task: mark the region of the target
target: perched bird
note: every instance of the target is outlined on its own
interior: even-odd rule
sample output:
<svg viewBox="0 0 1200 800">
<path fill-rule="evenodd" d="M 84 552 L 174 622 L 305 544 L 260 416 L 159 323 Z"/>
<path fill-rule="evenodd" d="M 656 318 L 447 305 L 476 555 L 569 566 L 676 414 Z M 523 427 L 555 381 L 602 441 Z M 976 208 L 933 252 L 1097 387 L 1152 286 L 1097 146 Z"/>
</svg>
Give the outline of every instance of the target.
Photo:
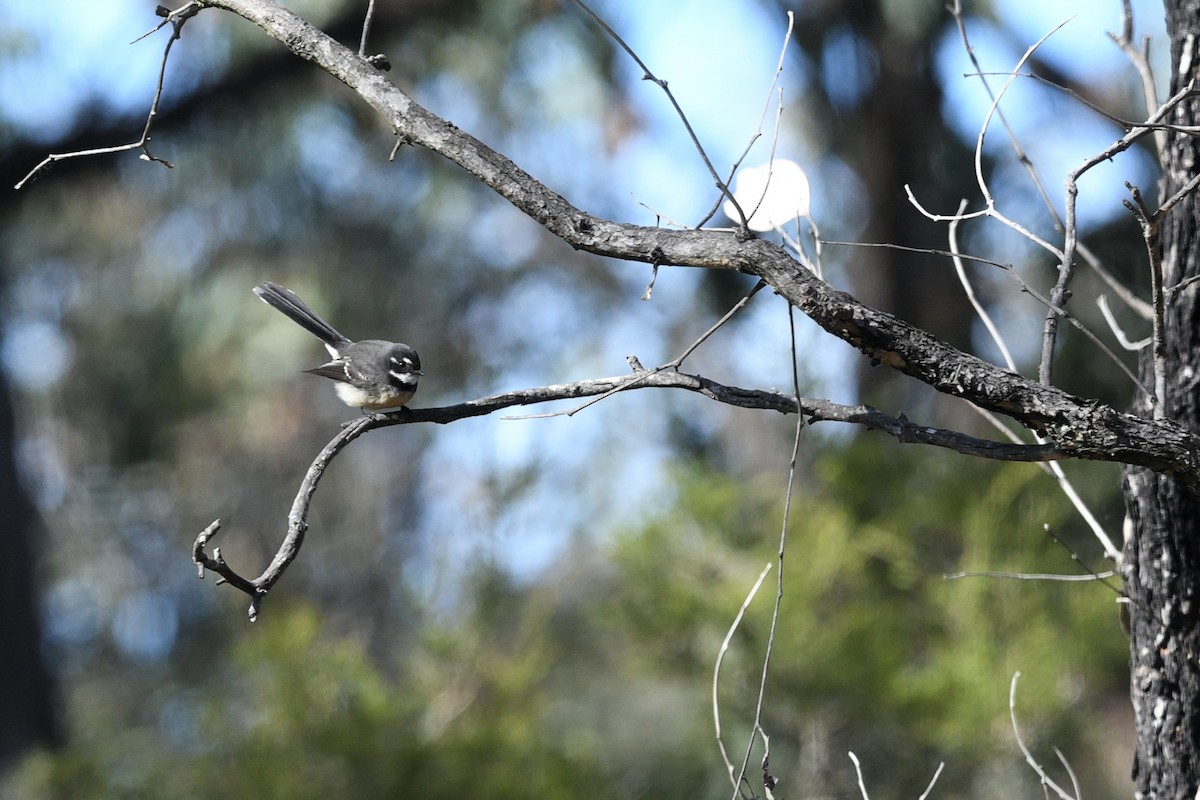
<svg viewBox="0 0 1200 800">
<path fill-rule="evenodd" d="M 322 341 L 333 359 L 316 368 L 303 371 L 335 380 L 338 397 L 347 405 L 369 411 L 389 410 L 405 406 L 415 394 L 422 371 L 419 356 L 410 345 L 374 339 L 367 339 L 355 342 L 344 336 L 317 315 L 291 290 L 272 282 L 264 282 L 252 289 L 256 295 Z"/>
</svg>

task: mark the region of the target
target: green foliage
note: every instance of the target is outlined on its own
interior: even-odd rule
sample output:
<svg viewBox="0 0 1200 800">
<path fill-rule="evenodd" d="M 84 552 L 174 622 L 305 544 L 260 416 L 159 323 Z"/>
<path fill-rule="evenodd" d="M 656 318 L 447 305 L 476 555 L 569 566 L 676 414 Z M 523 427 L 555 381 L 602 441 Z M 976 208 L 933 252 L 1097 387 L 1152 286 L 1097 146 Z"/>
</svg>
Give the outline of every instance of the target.
<svg viewBox="0 0 1200 800">
<path fill-rule="evenodd" d="M 778 476 L 747 484 L 694 467 L 680 470 L 675 495 L 654 518 L 597 546 L 580 547 L 537 582 L 523 585 L 492 566 L 475 570 L 463 609 L 421 623 L 401 646 L 369 641 L 311 609 L 280 602 L 254 627 L 238 628 L 232 657 L 215 659 L 203 685 L 161 687 L 158 719 L 139 719 L 119 703 L 77 703 L 76 734 L 64 754 L 31 758 L 8 784 L 13 796 L 36 798 L 374 797 L 523 798 L 726 797 L 730 791 L 713 738 L 710 691 L 714 661 L 733 618 L 763 566 L 774 560 L 783 507 Z M 1037 792 L 1033 774 L 1021 764 L 1008 722 L 1008 691 L 1013 672 L 1022 671 L 1017 708 L 1026 739 L 1051 767 L 1055 745 L 1080 764 L 1099 758 L 1082 741 L 1100 698 L 1121 688 L 1126 645 L 1117 625 L 1112 591 L 1096 584 L 942 578 L 954 570 L 1074 571 L 1065 552 L 1042 532 L 1043 522 L 1087 548 L 1054 484 L 1031 465 L 990 465 L 888 445 L 860 442 L 824 451 L 797 487 L 789 529 L 781 611 L 762 714 L 780 797 L 853 792 L 853 772 L 844 752 L 853 749 L 863 762 L 873 796 L 917 796 L 941 760 L 948 764 L 935 796 L 1011 796 L 1014 784 Z M 775 564 L 734 635 L 722 668 L 719 697 L 726 745 L 739 761 L 753 717 L 778 570 Z M 1093 777 L 1087 796 L 1104 796 Z"/>
<path fill-rule="evenodd" d="M 597 768 L 586 756 L 539 735 L 548 699 L 538 691 L 548 667 L 543 648 L 502 652 L 464 637 L 433 636 L 398 675 L 389 675 L 372 662 L 365 642 L 331 632 L 312 609 L 281 611 L 247 635 L 221 673 L 202 693 L 177 692 L 176 701 L 195 703 L 185 714 L 192 729 L 180 730 L 164 719 L 159 735 L 123 724 L 87 726 L 91 736 L 61 756 L 31 758 L 9 788 L 22 797 L 104 798 L 231 797 L 298 798 L 420 796 L 452 798 L 482 794 L 489 797 L 569 796 L 573 783 L 594 784 Z"/>
<path fill-rule="evenodd" d="M 1065 552 L 1042 532 L 1043 523 L 1076 540 L 1069 507 L 1050 480 L 1030 465 L 981 466 L 953 456 L 875 447 L 861 442 L 834 456 L 823 455 L 814 478 L 800 481 L 789 528 L 782 605 L 763 714 L 777 775 L 803 768 L 806 785 L 845 785 L 847 748 L 855 751 L 866 764 L 887 765 L 887 792 L 919 794 L 940 760 L 952 765 L 941 787 L 966 789 L 990 762 L 1009 760 L 1017 750 L 1008 722 L 1008 691 L 1013 672 L 1022 671 L 1017 707 L 1026 737 L 1073 752 L 1094 722 L 1087 710 L 1108 692 L 1121 691 L 1127 644 L 1117 625 L 1114 592 L 1096 583 L 1040 583 L 980 577 L 946 581 L 944 574 L 961 570 L 1078 573 Z M 617 550 L 618 571 L 628 579 L 611 601 L 614 619 L 628 618 L 653 657 L 705 680 L 725 631 L 759 572 L 771 558 L 778 537 L 781 489 L 748 493 L 711 474 L 683 474 L 677 504 L 642 530 L 627 532 Z M 777 576 L 770 576 L 737 630 L 723 667 L 721 700 L 726 718 L 746 724 L 753 716 Z M 815 720 L 824 728 L 819 747 L 800 745 Z"/>
</svg>

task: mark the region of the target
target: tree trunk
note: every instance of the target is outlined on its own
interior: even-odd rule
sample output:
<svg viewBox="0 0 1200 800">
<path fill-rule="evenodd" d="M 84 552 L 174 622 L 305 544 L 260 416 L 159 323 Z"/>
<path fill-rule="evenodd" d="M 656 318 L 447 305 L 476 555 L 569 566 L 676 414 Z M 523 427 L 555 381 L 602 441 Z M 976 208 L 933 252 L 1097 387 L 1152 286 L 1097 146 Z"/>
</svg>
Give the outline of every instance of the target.
<svg viewBox="0 0 1200 800">
<path fill-rule="evenodd" d="M 1124 566 L 1125 588 L 1130 601 L 1131 693 L 1136 716 L 1137 744 L 1133 773 L 1138 798 L 1195 798 L 1200 784 L 1200 601 L 1200 499 L 1170 476 L 1132 467 L 1125 471 L 1124 489 L 1130 526 Z M 1167 384 L 1163 407 L 1167 416 L 1193 431 L 1200 430 L 1196 377 L 1200 368 L 1200 335 L 1196 305 L 1200 282 L 1167 297 L 1164 324 Z M 1200 204 L 1194 191 L 1162 220 L 1160 229 L 1164 287 L 1200 274 L 1200 244 L 1198 220 Z M 1200 75 L 1200 56 L 1194 43 L 1200 38 L 1200 0 L 1165 0 L 1168 34 L 1171 40 L 1171 94 Z M 1169 197 L 1191 179 L 1200 154 L 1195 136 L 1173 133 L 1169 136 L 1161 197 Z M 1200 102 L 1189 98 L 1166 121 L 1179 125 L 1200 124 Z M 1143 352 L 1143 374 L 1149 374 L 1150 348 Z M 1142 401 L 1140 412 L 1150 414 L 1150 408 Z"/>
<path fill-rule="evenodd" d="M 15 465 L 16 435 L 7 383 L 0 378 L 0 534 L 0 646 L 4 647 L 0 661 L 0 772 L 31 747 L 52 745 L 58 740 L 53 710 L 53 684 L 44 664 L 35 588 L 35 561 L 32 542 L 35 520 L 34 509 L 20 486 Z"/>
</svg>

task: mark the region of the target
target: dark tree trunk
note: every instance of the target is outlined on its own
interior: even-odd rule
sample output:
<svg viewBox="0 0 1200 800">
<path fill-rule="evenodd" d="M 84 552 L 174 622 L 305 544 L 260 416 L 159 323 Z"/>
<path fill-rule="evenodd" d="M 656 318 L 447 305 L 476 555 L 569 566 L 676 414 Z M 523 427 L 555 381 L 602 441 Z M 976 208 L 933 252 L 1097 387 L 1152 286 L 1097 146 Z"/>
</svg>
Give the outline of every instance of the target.
<svg viewBox="0 0 1200 800">
<path fill-rule="evenodd" d="M 1200 500 L 1170 476 L 1132 468 L 1126 470 L 1124 488 L 1131 526 L 1124 567 L 1126 591 L 1130 600 L 1131 664 L 1131 694 L 1136 715 L 1137 745 L 1133 774 L 1139 798 L 1195 798 L 1200 787 L 1200 596 Z M 1200 412 L 1197 395 L 1200 372 L 1200 317 L 1197 313 L 1198 283 L 1167 296 L 1164 325 L 1167 382 L 1164 408 L 1166 415 L 1192 430 L 1200 430 Z M 1164 287 L 1200 274 L 1200 204 L 1194 192 L 1164 218 L 1160 229 Z M 1200 0 L 1165 0 L 1168 34 L 1171 40 L 1171 93 L 1200 76 L 1200 55 L 1194 43 L 1200 39 Z M 1174 194 L 1195 174 L 1200 152 L 1195 136 L 1171 133 L 1164 171 L 1162 198 Z M 1189 99 L 1166 121 L 1180 125 L 1200 124 L 1200 101 Z M 1150 414 L 1144 404 L 1138 410 Z"/>
<path fill-rule="evenodd" d="M 35 520 L 34 510 L 18 483 L 14 459 L 16 439 L 7 383 L 0 378 L 0 649 L 0 770 L 31 747 L 52 745 L 57 737 L 52 705 L 52 683 L 43 661 L 35 587 L 32 537 Z"/>
</svg>

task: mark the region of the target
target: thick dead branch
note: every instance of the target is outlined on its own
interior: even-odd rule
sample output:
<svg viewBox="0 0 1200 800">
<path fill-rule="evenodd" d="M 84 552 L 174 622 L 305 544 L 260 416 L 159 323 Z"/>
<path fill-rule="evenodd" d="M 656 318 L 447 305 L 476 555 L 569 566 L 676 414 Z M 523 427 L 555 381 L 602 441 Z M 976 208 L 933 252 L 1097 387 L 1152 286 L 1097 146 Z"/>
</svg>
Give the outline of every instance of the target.
<svg viewBox="0 0 1200 800">
<path fill-rule="evenodd" d="M 573 247 L 613 258 L 660 264 L 736 270 L 764 278 L 775 290 L 829 332 L 855 346 L 876 363 L 899 370 L 941 391 L 1013 418 L 1027 428 L 1047 437 L 1061 455 L 1128 463 L 1178 475 L 1192 490 L 1200 490 L 1200 439 L 1169 420 L 1156 421 L 1118 412 L 1109 406 L 1036 383 L 959 350 L 890 315 L 868 307 L 824 282 L 784 250 L 762 240 L 746 240 L 727 232 L 704 230 L 668 230 L 613 222 L 582 212 L 519 168 L 512 161 L 420 106 L 365 60 L 281 6 L 261 0 L 202 0 L 203 5 L 227 9 L 254 23 L 295 53 L 338 78 L 384 116 L 406 142 L 430 149 L 457 164 Z"/>
</svg>

